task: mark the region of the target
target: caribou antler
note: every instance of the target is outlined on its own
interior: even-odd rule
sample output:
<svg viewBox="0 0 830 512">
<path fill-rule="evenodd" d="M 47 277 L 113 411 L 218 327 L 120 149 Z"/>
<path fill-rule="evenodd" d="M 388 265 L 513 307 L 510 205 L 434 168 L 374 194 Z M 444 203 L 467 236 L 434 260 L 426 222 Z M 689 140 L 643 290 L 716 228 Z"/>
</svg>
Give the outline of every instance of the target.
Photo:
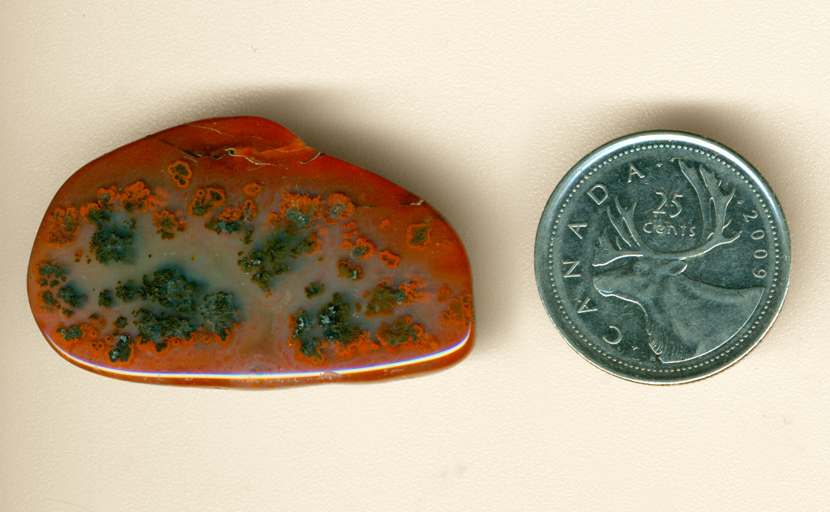
<svg viewBox="0 0 830 512">
<path fill-rule="evenodd" d="M 609 205 L 607 211 L 609 219 L 616 232 L 614 243 L 605 233 L 605 239 L 600 239 L 599 248 L 595 251 L 593 266 L 604 266 L 623 258 L 634 257 L 647 257 L 664 260 L 668 259 L 685 260 L 703 255 L 720 246 L 732 243 L 740 237 L 740 231 L 731 237 L 726 237 L 724 231 L 732 222 L 727 217 L 727 209 L 735 193 L 734 188 L 729 195 L 723 194 L 715 180 L 714 173 L 701 166 L 696 172 L 679 159 L 673 159 L 679 163 L 681 171 L 692 186 L 700 204 L 703 225 L 701 245 L 685 251 L 675 252 L 658 252 L 639 240 L 633 218 L 636 202 L 628 209 L 622 208 L 616 196 L 614 202 L 619 217 L 615 217 Z"/>
<path fill-rule="evenodd" d="M 697 173 L 686 165 L 684 161 L 677 159 L 681 171 L 693 187 L 700 203 L 701 207 L 703 226 L 703 243 L 699 246 L 686 251 L 666 254 L 672 258 L 684 260 L 703 255 L 717 247 L 732 243 L 740 237 L 742 231 L 739 231 L 731 237 L 726 237 L 724 231 L 731 223 L 731 219 L 727 219 L 727 209 L 735 193 L 734 189 L 727 195 L 722 193 L 717 183 L 713 172 L 709 171 L 701 165 Z M 704 195 L 704 188 L 708 195 Z M 711 220 L 714 213 L 714 222 Z"/>
<path fill-rule="evenodd" d="M 619 217 L 615 218 L 609 205 L 607 211 L 609 219 L 617 234 L 617 243 L 612 243 L 606 232 L 604 241 L 600 238 L 600 246 L 595 253 L 593 266 L 602 266 L 607 265 L 622 258 L 631 257 L 641 257 L 650 252 L 648 247 L 639 242 L 633 217 L 636 206 L 636 202 L 628 209 L 622 208 L 616 196 L 614 201 Z M 625 244 L 626 248 L 621 245 Z"/>
</svg>

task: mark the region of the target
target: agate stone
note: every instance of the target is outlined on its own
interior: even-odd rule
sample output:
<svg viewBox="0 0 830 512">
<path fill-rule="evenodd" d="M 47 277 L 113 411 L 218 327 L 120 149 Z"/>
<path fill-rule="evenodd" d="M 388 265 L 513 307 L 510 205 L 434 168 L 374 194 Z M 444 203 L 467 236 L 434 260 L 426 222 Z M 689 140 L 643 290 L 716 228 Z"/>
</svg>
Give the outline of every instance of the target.
<svg viewBox="0 0 830 512">
<path fill-rule="evenodd" d="M 41 223 L 31 255 L 27 285 L 32 312 L 46 339 L 61 356 L 82 368 L 116 378 L 157 383 L 227 386 L 277 386 L 315 382 L 376 379 L 438 369 L 456 362 L 470 351 L 474 336 L 471 272 L 463 245 L 449 224 L 423 200 L 377 175 L 311 149 L 285 128 L 262 118 L 243 117 L 206 120 L 166 130 L 111 152 L 80 169 L 60 188 Z"/>
</svg>

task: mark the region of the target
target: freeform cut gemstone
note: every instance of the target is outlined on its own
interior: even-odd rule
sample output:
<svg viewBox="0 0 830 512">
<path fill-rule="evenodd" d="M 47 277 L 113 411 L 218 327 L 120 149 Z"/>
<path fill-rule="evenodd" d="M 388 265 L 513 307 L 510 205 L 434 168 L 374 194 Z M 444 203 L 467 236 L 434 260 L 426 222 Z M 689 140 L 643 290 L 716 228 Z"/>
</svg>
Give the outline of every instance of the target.
<svg viewBox="0 0 830 512">
<path fill-rule="evenodd" d="M 441 215 L 413 194 L 372 173 L 310 149 L 285 128 L 262 118 L 241 117 L 205 120 L 173 128 L 131 143 L 84 166 L 60 188 L 41 223 L 31 255 L 27 284 L 31 308 L 40 329 L 53 348 L 67 360 L 90 371 L 117 378 L 156 383 L 224 386 L 277 386 L 328 381 L 371 380 L 439 369 L 461 360 L 473 346 L 474 326 L 470 267 L 461 241 Z"/>
</svg>

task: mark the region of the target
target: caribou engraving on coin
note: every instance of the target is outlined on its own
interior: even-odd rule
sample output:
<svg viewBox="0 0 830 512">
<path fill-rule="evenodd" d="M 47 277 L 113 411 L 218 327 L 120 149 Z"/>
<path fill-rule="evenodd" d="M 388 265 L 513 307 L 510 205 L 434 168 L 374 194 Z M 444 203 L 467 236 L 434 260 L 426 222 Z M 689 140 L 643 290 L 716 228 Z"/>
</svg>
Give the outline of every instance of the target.
<svg viewBox="0 0 830 512">
<path fill-rule="evenodd" d="M 566 175 L 548 202 L 537 233 L 536 258 L 537 281 L 542 299 L 553 321 L 571 345 L 589 361 L 618 376 L 642 382 L 659 383 L 684 382 L 701 378 L 729 366 L 752 348 L 771 325 L 783 301 L 789 276 L 789 240 L 786 224 L 776 198 L 755 169 L 729 149 L 701 137 L 677 132 L 648 132 L 613 141 L 590 154 Z"/>
<path fill-rule="evenodd" d="M 616 218 L 609 205 L 608 219 L 616 232 L 615 240 L 606 239 L 595 253 L 594 267 L 604 267 L 613 262 L 627 258 L 636 260 L 632 264 L 596 274 L 592 282 L 602 296 L 616 297 L 639 305 L 646 313 L 649 345 L 662 362 L 677 362 L 707 353 L 728 340 L 746 323 L 757 306 L 763 293 L 763 287 L 752 287 L 735 289 L 715 286 L 688 278 L 684 274 L 690 259 L 701 257 L 720 246 L 733 243 L 741 236 L 741 231 L 727 237 L 724 232 L 731 223 L 727 211 L 735 190 L 728 195 L 723 194 L 716 185 L 714 175 L 702 166 L 693 170 L 682 159 L 674 159 L 685 177 L 693 187 L 700 206 L 703 225 L 699 244 L 689 250 L 677 252 L 658 252 L 640 240 L 633 218 L 636 203 L 626 211 L 615 197 Z M 723 318 L 699 326 L 695 320 L 713 315 Z M 679 213 L 682 209 L 676 194 L 674 199 Z"/>
</svg>

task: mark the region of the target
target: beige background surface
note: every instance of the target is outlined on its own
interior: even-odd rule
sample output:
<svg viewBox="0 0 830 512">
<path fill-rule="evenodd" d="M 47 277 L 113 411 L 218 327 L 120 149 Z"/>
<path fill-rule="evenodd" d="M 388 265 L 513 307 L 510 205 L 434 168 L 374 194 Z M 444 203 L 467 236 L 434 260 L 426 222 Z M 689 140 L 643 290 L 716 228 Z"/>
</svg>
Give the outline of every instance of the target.
<svg viewBox="0 0 830 512">
<path fill-rule="evenodd" d="M 830 8 L 826 2 L 540 2 L 532 3 L 430 2 L 130 2 L 5 0 L 0 8 L 0 141 L 3 151 L 0 203 L 3 241 L 0 296 L 0 511 L 461 510 L 830 510 L 830 320 L 827 314 L 830 141 Z M 412 379 L 365 385 L 330 385 L 258 392 L 193 389 L 132 384 L 96 376 L 62 361 L 39 334 L 25 299 L 24 275 L 34 232 L 52 196 L 67 177 L 90 160 L 152 132 L 202 118 L 257 114 L 283 124 L 318 150 L 369 169 L 419 194 L 444 214 L 462 236 L 472 260 L 479 336 L 471 356 L 446 372 Z M 662 128 L 693 131 L 721 141 L 749 159 L 772 184 L 788 217 L 794 254 L 790 293 L 780 317 L 763 342 L 740 363 L 710 380 L 674 387 L 641 386 L 606 375 L 581 359 L 556 332 L 538 299 L 532 267 L 536 224 L 550 192 L 569 167 L 597 145 L 632 131 Z"/>
</svg>

